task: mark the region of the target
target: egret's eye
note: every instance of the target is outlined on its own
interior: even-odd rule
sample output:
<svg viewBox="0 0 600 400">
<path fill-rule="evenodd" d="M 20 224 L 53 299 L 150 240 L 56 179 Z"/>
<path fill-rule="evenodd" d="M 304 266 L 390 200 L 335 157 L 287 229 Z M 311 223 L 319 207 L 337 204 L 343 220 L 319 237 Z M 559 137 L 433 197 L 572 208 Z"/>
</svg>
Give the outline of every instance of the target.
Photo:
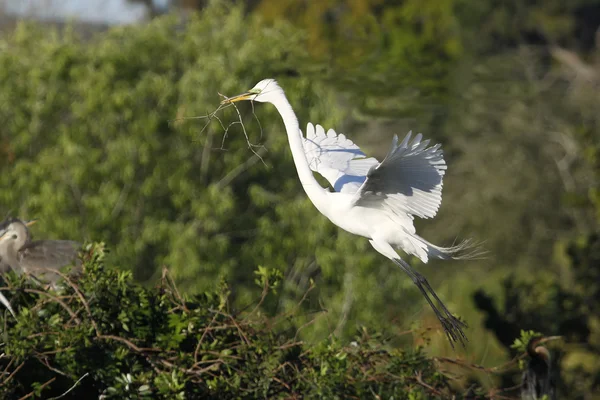
<svg viewBox="0 0 600 400">
<path fill-rule="evenodd" d="M 17 235 L 15 234 L 13 234 L 12 237 L 13 239 L 17 239 Z"/>
<path fill-rule="evenodd" d="M 251 89 L 247 92 L 253 94 L 257 94 L 261 93 L 261 89 L 255 88 Z"/>
</svg>

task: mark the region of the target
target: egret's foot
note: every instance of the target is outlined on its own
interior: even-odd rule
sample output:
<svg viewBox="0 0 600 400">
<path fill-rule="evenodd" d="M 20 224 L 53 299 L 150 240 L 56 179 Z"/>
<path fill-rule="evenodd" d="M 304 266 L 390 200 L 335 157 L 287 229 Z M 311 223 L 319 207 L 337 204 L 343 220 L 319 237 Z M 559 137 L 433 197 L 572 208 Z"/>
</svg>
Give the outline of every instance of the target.
<svg viewBox="0 0 600 400">
<path fill-rule="evenodd" d="M 447 336 L 452 347 L 454 348 L 454 343 L 460 343 L 464 347 L 466 347 L 466 343 L 468 339 L 462 328 L 467 328 L 467 324 L 448 313 L 448 317 L 444 317 L 438 316 L 441 324 Z"/>
<path fill-rule="evenodd" d="M 437 295 L 424 276 L 417 272 L 407 263 L 401 259 L 394 259 L 394 261 L 400 268 L 406 272 L 420 291 L 432 309 L 439 320 L 453 348 L 455 342 L 460 342 L 465 347 L 468 340 L 463 330 L 467 325 L 452 315 L 445 305 Z M 436 302 L 440 307 L 436 306 Z"/>
</svg>

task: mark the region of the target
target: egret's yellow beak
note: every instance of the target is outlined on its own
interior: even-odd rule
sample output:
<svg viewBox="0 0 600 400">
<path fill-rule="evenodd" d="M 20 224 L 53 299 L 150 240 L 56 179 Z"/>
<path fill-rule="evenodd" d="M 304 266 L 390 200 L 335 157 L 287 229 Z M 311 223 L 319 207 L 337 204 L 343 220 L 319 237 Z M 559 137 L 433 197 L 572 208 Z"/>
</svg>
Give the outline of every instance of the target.
<svg viewBox="0 0 600 400">
<path fill-rule="evenodd" d="M 258 93 L 247 92 L 242 94 L 224 99 L 221 103 L 221 105 L 238 102 L 241 101 L 246 100 L 250 100 L 252 96 L 253 97 Z"/>
<path fill-rule="evenodd" d="M 28 221 L 27 222 L 26 220 L 25 225 L 28 227 L 34 224 L 39 220 L 37 219 L 33 219 Z"/>
</svg>

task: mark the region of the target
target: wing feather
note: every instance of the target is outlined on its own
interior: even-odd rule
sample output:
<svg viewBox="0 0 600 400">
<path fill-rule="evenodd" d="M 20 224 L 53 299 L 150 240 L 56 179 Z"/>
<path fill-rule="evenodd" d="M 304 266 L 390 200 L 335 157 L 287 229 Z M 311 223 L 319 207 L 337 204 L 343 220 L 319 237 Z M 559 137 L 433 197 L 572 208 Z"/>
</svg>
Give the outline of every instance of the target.
<svg viewBox="0 0 600 400">
<path fill-rule="evenodd" d="M 57 270 L 69 264 L 77 262 L 77 255 L 80 244 L 74 241 L 62 240 L 42 240 L 30 242 L 20 249 L 17 255 L 17 259 L 20 265 L 23 270 Z"/>
<path fill-rule="evenodd" d="M 443 153 L 439 144 L 429 147 L 430 140 L 422 140 L 423 136 L 419 133 L 411 140 L 412 132 L 409 132 L 398 146 L 398 136 L 394 136 L 391 149 L 385 159 L 378 165 L 370 170 L 365 181 L 356 194 L 354 204 L 358 206 L 390 210 L 395 213 L 415 215 L 422 218 L 430 218 L 435 216 L 441 203 L 443 177 L 447 168 L 443 157 Z"/>
<path fill-rule="evenodd" d="M 322 126 L 308 123 L 304 143 L 305 153 L 311 170 L 317 172 L 327 179 L 336 192 L 355 193 L 365 181 L 368 171 L 379 162 L 374 158 L 367 158 L 360 148 L 343 134 L 338 134 L 331 128 L 326 133 Z"/>
</svg>

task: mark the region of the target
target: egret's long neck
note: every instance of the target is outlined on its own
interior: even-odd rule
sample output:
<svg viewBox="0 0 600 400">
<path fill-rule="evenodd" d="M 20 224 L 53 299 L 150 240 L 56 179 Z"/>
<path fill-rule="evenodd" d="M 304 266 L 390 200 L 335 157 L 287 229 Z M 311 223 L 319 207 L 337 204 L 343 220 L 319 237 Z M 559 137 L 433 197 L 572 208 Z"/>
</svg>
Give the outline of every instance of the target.
<svg viewBox="0 0 600 400">
<path fill-rule="evenodd" d="M 282 93 L 271 103 L 276 107 L 280 114 L 286 127 L 290 148 L 300 181 L 306 193 L 312 202 L 320 212 L 326 214 L 327 204 L 326 196 L 328 191 L 321 187 L 315 178 L 309 166 L 306 156 L 304 148 L 302 132 L 299 128 L 298 120 L 291 106 L 284 93 Z"/>
</svg>

